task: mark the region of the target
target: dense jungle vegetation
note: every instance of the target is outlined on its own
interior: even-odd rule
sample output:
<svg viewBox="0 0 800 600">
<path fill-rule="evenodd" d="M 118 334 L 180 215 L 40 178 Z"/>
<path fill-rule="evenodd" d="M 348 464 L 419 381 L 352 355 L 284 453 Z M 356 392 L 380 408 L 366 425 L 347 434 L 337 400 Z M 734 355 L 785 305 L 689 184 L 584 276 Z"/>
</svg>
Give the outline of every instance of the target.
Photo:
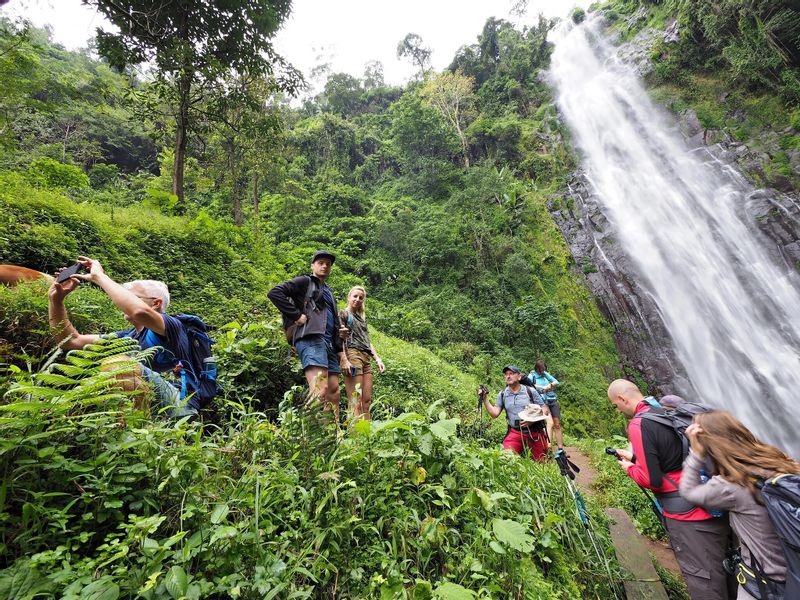
<svg viewBox="0 0 800 600">
<path fill-rule="evenodd" d="M 302 82 L 273 52 L 268 69 L 236 61 L 224 77 L 212 60 L 182 87 L 185 55 L 160 48 L 155 68 L 145 75 L 136 69 L 131 39 L 100 38 L 93 51 L 68 52 L 25 23 L 0 20 L 0 259 L 51 273 L 81 253 L 100 259 L 114 279 L 153 278 L 169 282 L 175 310 L 198 314 L 213 326 L 224 392 L 199 425 L 166 422 L 132 410 L 125 396 L 109 390 L 101 358 L 132 350 L 122 341 L 106 341 L 82 354 L 57 352 L 48 332 L 44 284 L 0 288 L 0 468 L 0 591 L 4 597 L 120 598 L 611 598 L 618 578 L 600 511 L 589 502 L 601 548 L 599 556 L 586 536 L 562 478 L 553 465 L 529 465 L 496 450 L 505 427 L 496 421 L 481 437 L 473 392 L 481 381 L 500 389 L 500 367 L 512 361 L 526 368 L 543 356 L 559 379 L 566 433 L 589 440 L 624 432 L 604 397 L 608 380 L 621 374 L 612 339 L 548 210 L 559 207 L 576 161 L 541 74 L 549 60 L 548 20 L 523 29 L 493 17 L 442 73 L 430 71 L 421 39 L 406 37 L 406 54 L 418 61 L 419 76 L 403 88 L 385 84 L 380 63 L 369 63 L 362 78 L 330 72 L 322 92 L 295 108 L 287 98 Z M 748 28 L 748 14 L 768 24 L 766 3 L 726 1 L 740 18 L 716 18 L 699 2 L 644 4 L 648 16 L 629 24 L 638 2 L 614 2 L 604 7 L 626 35 L 678 13 L 682 42 L 659 50 L 654 84 L 723 120 L 797 114 L 797 54 L 779 52 L 769 68 L 741 58 L 775 44 L 797 43 L 797 30 L 769 26 L 760 39 Z M 307 270 L 310 255 L 321 247 L 338 254 L 330 284 L 341 301 L 354 283 L 366 285 L 373 339 L 388 367 L 376 380 L 374 422 L 346 423 L 344 436 L 300 406 L 302 378 L 265 293 L 273 284 Z M 72 319 L 80 331 L 113 331 L 125 325 L 105 294 L 85 286 L 68 299 Z M 653 530 L 635 487 L 616 472 L 605 477 L 623 490 L 608 502 L 622 503 Z M 725 82 L 732 90 L 722 109 L 713 108 L 699 81 Z M 288 3 L 274 2 L 278 14 L 288 13 Z"/>
</svg>

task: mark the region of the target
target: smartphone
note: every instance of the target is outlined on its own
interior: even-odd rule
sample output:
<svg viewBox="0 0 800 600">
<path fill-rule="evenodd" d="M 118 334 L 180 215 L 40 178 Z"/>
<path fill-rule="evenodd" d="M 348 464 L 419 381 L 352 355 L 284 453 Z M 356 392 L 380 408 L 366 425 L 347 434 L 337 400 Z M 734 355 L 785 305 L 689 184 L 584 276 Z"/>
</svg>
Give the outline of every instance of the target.
<svg viewBox="0 0 800 600">
<path fill-rule="evenodd" d="M 610 447 L 605 448 L 605 453 L 611 456 L 614 456 L 617 460 L 621 460 L 623 458 L 617 453 L 619 452 L 615 449 Z"/>
<path fill-rule="evenodd" d="M 71 266 L 64 269 L 58 276 L 55 283 L 63 283 L 73 275 L 79 272 L 85 267 L 80 263 L 76 263 Z"/>
<path fill-rule="evenodd" d="M 351 377 L 355 377 L 357 374 L 357 368 L 355 367 L 351 367 L 350 369 L 350 373 Z"/>
</svg>

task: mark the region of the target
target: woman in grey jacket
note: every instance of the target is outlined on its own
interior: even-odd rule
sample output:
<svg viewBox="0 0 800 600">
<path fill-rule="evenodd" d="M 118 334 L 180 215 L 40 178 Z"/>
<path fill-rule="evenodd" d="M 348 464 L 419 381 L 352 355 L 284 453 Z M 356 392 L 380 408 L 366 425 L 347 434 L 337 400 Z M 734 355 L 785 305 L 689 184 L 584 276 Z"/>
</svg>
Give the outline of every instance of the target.
<svg viewBox="0 0 800 600">
<path fill-rule="evenodd" d="M 731 525 L 740 540 L 741 564 L 749 571 L 753 571 L 752 566 L 757 564 L 769 584 L 768 595 L 763 598 L 782 597 L 782 590 L 786 577 L 787 564 L 778 539 L 762 501 L 757 483 L 761 479 L 780 473 L 800 473 L 800 465 L 777 448 L 760 441 L 739 421 L 731 414 L 723 411 L 710 411 L 696 416 L 685 432 L 691 444 L 691 450 L 684 464 L 679 488 L 681 494 L 687 501 L 705 508 L 729 511 Z M 704 483 L 703 468 L 707 458 L 711 459 L 713 466 L 719 473 Z M 743 574 L 738 577 L 740 583 L 738 599 L 754 599 L 741 582 Z M 746 587 L 755 592 L 759 590 L 758 584 L 753 577 Z M 760 589 L 768 589 L 763 583 Z"/>
</svg>

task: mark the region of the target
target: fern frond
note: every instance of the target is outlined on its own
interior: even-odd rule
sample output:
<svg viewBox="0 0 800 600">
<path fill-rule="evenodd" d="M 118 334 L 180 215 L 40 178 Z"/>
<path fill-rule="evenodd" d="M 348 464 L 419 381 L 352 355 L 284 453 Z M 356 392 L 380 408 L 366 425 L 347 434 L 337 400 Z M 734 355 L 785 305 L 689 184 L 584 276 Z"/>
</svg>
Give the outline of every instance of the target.
<svg viewBox="0 0 800 600">
<path fill-rule="evenodd" d="M 78 383 L 76 379 L 62 375 L 52 373 L 48 373 L 39 373 L 34 376 L 34 380 L 38 383 L 54 386 L 63 386 L 74 385 Z"/>
</svg>

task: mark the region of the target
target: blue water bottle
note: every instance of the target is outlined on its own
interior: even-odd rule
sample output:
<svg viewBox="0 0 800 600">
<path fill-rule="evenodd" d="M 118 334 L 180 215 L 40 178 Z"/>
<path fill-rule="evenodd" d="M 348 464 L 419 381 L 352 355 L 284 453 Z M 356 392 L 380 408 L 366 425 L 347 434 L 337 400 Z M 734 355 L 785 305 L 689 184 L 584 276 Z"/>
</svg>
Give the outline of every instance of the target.
<svg viewBox="0 0 800 600">
<path fill-rule="evenodd" d="M 203 360 L 203 372 L 205 377 L 211 381 L 215 381 L 217 376 L 217 357 L 213 356 L 209 356 Z"/>
</svg>

